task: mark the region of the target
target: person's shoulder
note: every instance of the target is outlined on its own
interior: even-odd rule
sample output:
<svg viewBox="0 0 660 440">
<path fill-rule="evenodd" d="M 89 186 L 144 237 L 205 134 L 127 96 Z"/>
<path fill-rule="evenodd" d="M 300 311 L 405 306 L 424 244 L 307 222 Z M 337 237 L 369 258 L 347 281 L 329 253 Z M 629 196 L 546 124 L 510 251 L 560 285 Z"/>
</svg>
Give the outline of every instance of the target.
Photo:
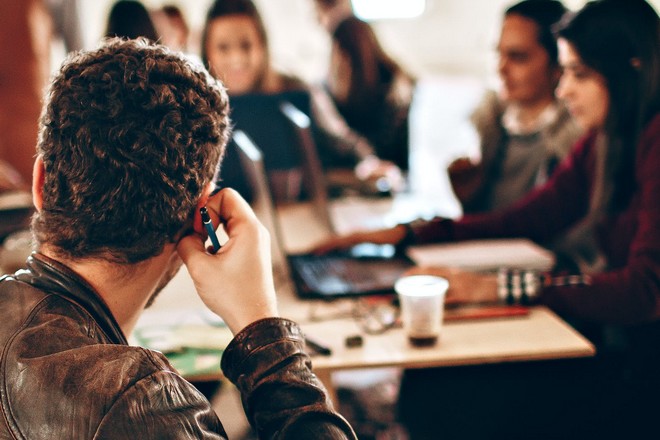
<svg viewBox="0 0 660 440">
<path fill-rule="evenodd" d="M 500 98 L 497 92 L 491 89 L 485 89 L 480 100 L 472 112 L 470 116 L 473 123 L 478 126 L 485 124 L 490 124 L 497 123 L 505 111 L 506 105 Z"/>
<path fill-rule="evenodd" d="M 7 407 L 3 408 L 4 412 L 14 414 L 12 424 L 19 433 L 28 433 L 36 426 L 44 427 L 54 434 L 51 438 L 71 438 L 76 434 L 66 429 L 74 429 L 78 432 L 95 432 L 106 416 L 121 398 L 146 383 L 163 390 L 169 377 L 177 376 L 165 359 L 159 354 L 140 347 L 99 342 L 92 329 L 79 324 L 76 332 L 76 320 L 61 315 L 49 320 L 43 320 L 37 325 L 28 325 L 14 335 L 12 344 L 5 351 L 3 373 Z"/>
<path fill-rule="evenodd" d="M 54 308 L 45 307 L 33 312 L 33 318 L 26 321 L 24 325 L 12 335 L 12 339 L 5 349 L 5 377 L 15 374 L 21 377 L 21 388 L 28 388 L 31 382 L 45 393 L 48 388 L 54 393 L 58 393 L 74 385 L 79 393 L 86 391 L 100 397 L 99 393 L 108 396 L 118 393 L 136 381 L 160 371 L 174 371 L 162 354 L 140 347 L 109 341 L 99 326 L 90 325 L 75 315 L 80 311 L 61 313 Z"/>
<path fill-rule="evenodd" d="M 500 98 L 497 92 L 490 89 L 484 91 L 479 102 L 470 115 L 470 120 L 479 136 L 481 143 L 481 147 L 484 161 L 488 162 L 493 158 L 504 135 L 504 129 L 502 123 L 502 118 L 506 107 L 504 102 Z"/>
<path fill-rule="evenodd" d="M 88 310 L 69 298 L 37 288 L 12 277 L 4 278 L 0 286 L 2 311 L 0 317 L 4 320 L 0 337 L 2 341 L 2 374 L 8 394 L 20 402 L 23 396 L 35 396 L 43 394 L 46 402 L 52 397 L 77 399 L 83 394 L 94 395 L 97 401 L 102 401 L 104 396 L 111 400 L 113 394 L 119 393 L 134 382 L 155 372 L 173 370 L 161 354 L 139 347 L 127 345 L 119 333 L 109 335 L 107 327 L 103 327 Z"/>
</svg>

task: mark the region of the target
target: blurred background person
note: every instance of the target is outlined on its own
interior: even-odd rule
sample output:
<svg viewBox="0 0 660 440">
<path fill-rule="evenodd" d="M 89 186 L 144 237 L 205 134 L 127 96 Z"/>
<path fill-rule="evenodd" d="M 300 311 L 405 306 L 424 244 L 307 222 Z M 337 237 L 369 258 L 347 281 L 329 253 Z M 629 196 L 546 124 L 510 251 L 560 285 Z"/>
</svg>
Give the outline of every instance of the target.
<svg viewBox="0 0 660 440">
<path fill-rule="evenodd" d="M 385 52 L 379 43 L 376 35 L 370 25 L 354 16 L 350 15 L 339 22 L 331 33 L 332 47 L 329 73 L 326 80 L 330 94 L 339 112 L 353 130 L 370 141 L 379 157 L 392 162 L 402 169 L 407 170 L 409 159 L 409 113 L 416 80 Z"/>
<path fill-rule="evenodd" d="M 148 11 L 142 3 L 134 0 L 120 0 L 113 4 L 108 17 L 105 35 L 107 37 L 121 37 L 129 39 L 135 39 L 140 37 L 144 37 L 153 42 L 159 41 L 159 36 L 155 29 L 154 25 Z"/>
<path fill-rule="evenodd" d="M 501 82 L 500 93 L 488 91 L 472 115 L 471 119 L 480 137 L 480 159 L 460 158 L 449 165 L 448 170 L 453 189 L 462 206 L 464 213 L 482 212 L 505 208 L 539 185 L 545 183 L 559 162 L 566 156 L 581 133 L 579 126 L 574 122 L 563 104 L 555 98 L 555 92 L 561 73 L 557 57 L 557 46 L 551 27 L 559 21 L 566 10 L 560 1 L 548 0 L 526 0 L 509 7 L 505 12 L 498 44 L 498 72 Z"/>
<path fill-rule="evenodd" d="M 582 221 L 597 240 L 602 267 L 590 273 L 577 273 L 568 278 L 562 273 L 537 274 L 528 270 L 525 293 L 529 303 L 541 303 L 553 309 L 595 344 L 597 357 L 583 360 L 457 369 L 406 371 L 401 387 L 401 405 L 408 426 L 421 434 L 417 438 L 449 438 L 449 428 L 455 438 L 642 438 L 655 430 L 653 415 L 657 412 L 660 389 L 660 259 L 660 176 L 657 172 L 660 153 L 660 20 L 654 8 L 642 0 L 626 2 L 604 0 L 589 2 L 581 11 L 562 20 L 558 42 L 560 64 L 563 70 L 557 93 L 586 132 L 559 166 L 551 180 L 505 210 L 484 214 L 466 215 L 456 220 L 438 218 L 376 231 L 361 232 L 334 239 L 318 248 L 320 252 L 364 242 L 406 245 L 486 238 L 524 237 L 542 243 Z M 451 284 L 482 285 L 498 300 L 498 291 L 511 292 L 512 287 L 493 276 L 440 268 L 422 270 L 447 277 Z M 436 422 L 440 414 L 447 419 L 443 426 Z"/>
<path fill-rule="evenodd" d="M 271 64 L 266 31 L 259 12 L 251 0 L 217 0 L 210 6 L 202 35 L 202 60 L 212 74 L 223 81 L 231 97 L 253 94 L 271 95 L 294 91 L 304 91 L 310 94 L 310 117 L 315 128 L 316 141 L 324 169 L 354 167 L 356 176 L 362 180 L 387 178 L 390 188 L 401 186 L 401 172 L 393 163 L 380 160 L 375 154 L 373 146 L 363 137 L 351 130 L 335 109 L 330 98 L 321 89 L 309 86 L 297 77 L 276 71 Z M 268 156 L 265 161 L 268 165 Z"/>
<path fill-rule="evenodd" d="M 51 45 L 61 39 L 64 51 L 78 50 L 83 47 L 77 0 L 8 0 L 0 2 L 0 114 L 0 243 L 0 271 L 11 272 L 31 251 L 31 235 L 27 230 L 33 210 L 30 192 L 30 185 L 37 141 L 38 121 L 41 109 L 42 93 L 47 84 L 51 65 Z"/>
<path fill-rule="evenodd" d="M 173 4 L 166 4 L 159 8 L 152 11 L 152 18 L 157 32 L 160 37 L 159 42 L 167 46 L 173 50 L 188 53 L 188 43 L 190 34 L 190 30 L 186 19 L 183 13 L 179 7 Z"/>
<path fill-rule="evenodd" d="M 6 162 L 6 170 L 15 169 L 20 177 L 18 185 L 28 189 L 27 183 L 31 181 L 33 160 L 36 153 L 37 126 L 41 105 L 41 93 L 47 82 L 49 71 L 51 37 L 53 26 L 46 4 L 42 0 L 0 1 L 0 15 L 3 19 L 0 28 L 0 103 L 0 158 Z"/>
<path fill-rule="evenodd" d="M 78 0 L 45 0 L 47 6 L 49 10 L 53 23 L 53 27 L 54 35 L 59 36 L 62 40 L 66 52 L 69 52 L 83 49 L 84 43 L 82 33 L 79 9 Z"/>
<path fill-rule="evenodd" d="M 353 15 L 352 4 L 350 0 L 314 0 L 317 19 L 319 23 L 323 27 L 331 34 L 339 23 L 345 19 Z"/>
</svg>

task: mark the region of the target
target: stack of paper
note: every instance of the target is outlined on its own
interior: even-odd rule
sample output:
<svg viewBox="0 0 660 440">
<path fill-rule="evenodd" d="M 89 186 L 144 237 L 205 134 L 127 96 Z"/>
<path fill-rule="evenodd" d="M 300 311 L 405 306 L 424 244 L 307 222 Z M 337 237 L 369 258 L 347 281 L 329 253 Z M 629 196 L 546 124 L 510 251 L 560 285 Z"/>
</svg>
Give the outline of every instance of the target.
<svg viewBox="0 0 660 440">
<path fill-rule="evenodd" d="M 475 240 L 410 247 L 408 254 L 418 266 L 433 266 L 454 267 L 479 271 L 492 271 L 504 267 L 508 268 L 531 269 L 544 271 L 552 268 L 555 262 L 554 254 L 548 250 L 527 239 L 491 239 L 487 240 Z"/>
</svg>

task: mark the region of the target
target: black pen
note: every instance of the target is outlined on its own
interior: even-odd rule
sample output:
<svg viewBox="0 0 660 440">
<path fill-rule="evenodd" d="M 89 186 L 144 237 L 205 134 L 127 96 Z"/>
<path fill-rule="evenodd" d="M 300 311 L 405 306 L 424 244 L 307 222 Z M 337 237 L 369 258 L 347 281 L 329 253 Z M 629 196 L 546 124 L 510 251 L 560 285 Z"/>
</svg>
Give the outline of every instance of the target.
<svg viewBox="0 0 660 440">
<path fill-rule="evenodd" d="M 320 344 L 316 341 L 312 340 L 305 336 L 304 340 L 305 340 L 306 345 L 313 349 L 315 351 L 319 354 L 326 356 L 328 356 L 332 354 L 332 353 L 331 349 L 325 346 Z"/>
<path fill-rule="evenodd" d="M 202 207 L 200 210 L 201 217 L 203 224 L 207 231 L 209 237 L 211 241 L 213 248 L 213 253 L 216 253 L 221 247 L 213 225 L 211 219 L 209 215 L 206 207 Z"/>
</svg>

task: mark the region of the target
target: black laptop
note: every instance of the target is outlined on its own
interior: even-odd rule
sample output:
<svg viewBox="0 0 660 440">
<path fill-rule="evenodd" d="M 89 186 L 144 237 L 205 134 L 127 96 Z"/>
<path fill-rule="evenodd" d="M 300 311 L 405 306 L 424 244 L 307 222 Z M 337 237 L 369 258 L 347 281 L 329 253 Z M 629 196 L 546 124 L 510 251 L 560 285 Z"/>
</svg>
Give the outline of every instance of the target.
<svg viewBox="0 0 660 440">
<path fill-rule="evenodd" d="M 357 296 L 392 293 L 394 284 L 413 264 L 407 257 L 396 255 L 392 246 L 370 244 L 369 243 L 356 246 L 346 252 L 323 255 L 304 254 L 300 255 L 289 255 L 288 260 L 299 296 L 303 297 L 324 298 L 329 299 L 338 297 Z"/>
<path fill-rule="evenodd" d="M 392 293 L 395 281 L 414 264 L 407 256 L 396 253 L 393 246 L 368 244 L 361 244 L 345 252 L 322 255 L 308 254 L 289 255 L 285 254 L 277 217 L 269 190 L 261 152 L 246 134 L 238 130 L 234 132 L 233 141 L 236 148 L 244 175 L 252 188 L 253 198 L 251 204 L 257 215 L 270 232 L 273 249 L 273 263 L 276 271 L 284 272 L 294 284 L 297 294 L 302 298 L 319 298 L 330 299 L 353 296 L 359 296 Z M 326 218 L 323 223 L 331 226 L 326 200 L 313 203 L 320 216 Z M 321 190 L 316 194 L 324 194 Z"/>
</svg>

